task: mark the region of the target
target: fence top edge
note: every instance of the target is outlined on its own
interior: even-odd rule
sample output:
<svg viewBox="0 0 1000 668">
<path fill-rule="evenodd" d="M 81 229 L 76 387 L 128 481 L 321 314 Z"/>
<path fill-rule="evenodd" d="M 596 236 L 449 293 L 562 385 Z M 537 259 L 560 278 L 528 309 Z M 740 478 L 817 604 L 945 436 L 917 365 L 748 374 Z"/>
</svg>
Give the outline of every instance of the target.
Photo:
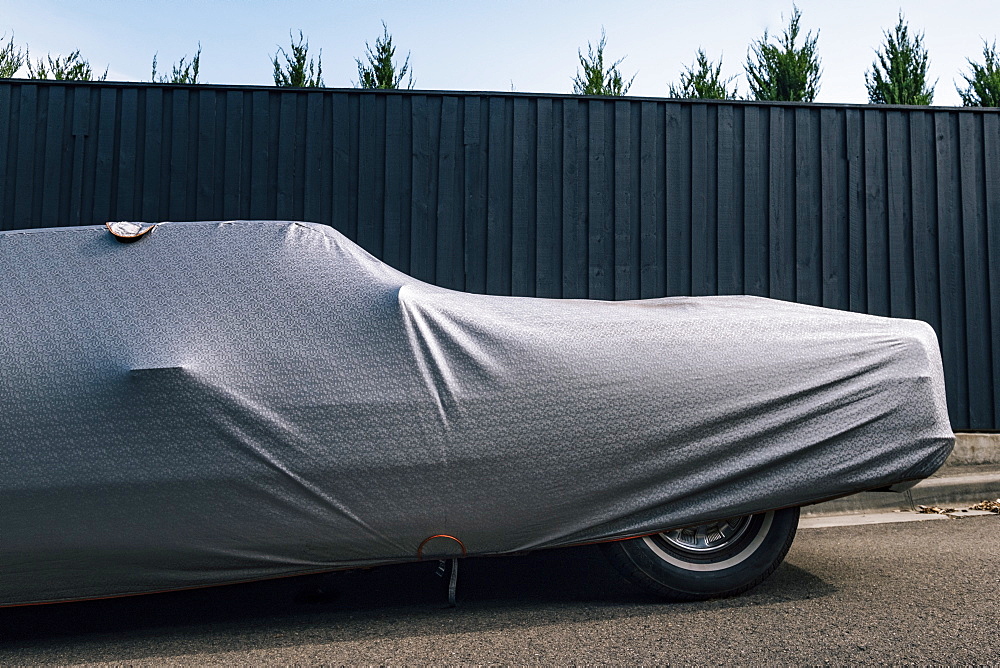
<svg viewBox="0 0 1000 668">
<path fill-rule="evenodd" d="M 176 84 L 147 82 L 81 81 L 47 80 L 16 78 L 0 78 L 0 86 L 19 86 L 32 85 L 54 87 L 70 87 L 128 89 L 170 89 L 245 92 L 272 92 L 302 94 L 327 94 L 331 93 L 384 96 L 478 97 L 524 99 L 565 99 L 582 101 L 674 103 L 672 104 L 777 108 L 840 109 L 887 111 L 900 111 L 996 113 L 1000 112 L 1000 107 L 927 106 L 874 104 L 801 102 L 741 100 L 719 100 L 639 96 L 588 96 L 563 93 L 516 92 L 502 91 L 391 90 L 378 90 L 330 87 L 316 88 L 299 88 L 238 84 Z"/>
</svg>

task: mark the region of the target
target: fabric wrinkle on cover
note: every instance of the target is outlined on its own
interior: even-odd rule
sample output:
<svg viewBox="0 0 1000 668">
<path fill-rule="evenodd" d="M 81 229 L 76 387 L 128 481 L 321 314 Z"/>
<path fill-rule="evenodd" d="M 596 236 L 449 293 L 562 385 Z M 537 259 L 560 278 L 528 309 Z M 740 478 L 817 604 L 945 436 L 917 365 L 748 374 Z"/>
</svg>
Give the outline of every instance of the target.
<svg viewBox="0 0 1000 668">
<path fill-rule="evenodd" d="M 130 594 L 416 559 L 417 548 L 431 535 L 454 536 L 474 555 L 499 554 L 618 538 L 810 502 L 930 476 L 953 447 L 937 340 L 930 325 L 752 297 L 680 297 L 618 302 L 489 296 L 457 292 L 429 285 L 393 269 L 327 226 L 306 223 L 235 221 L 167 224 L 133 243 L 119 244 L 103 226 L 0 232 L 0 263 L 7 268 L 0 295 L 0 605 Z"/>
</svg>

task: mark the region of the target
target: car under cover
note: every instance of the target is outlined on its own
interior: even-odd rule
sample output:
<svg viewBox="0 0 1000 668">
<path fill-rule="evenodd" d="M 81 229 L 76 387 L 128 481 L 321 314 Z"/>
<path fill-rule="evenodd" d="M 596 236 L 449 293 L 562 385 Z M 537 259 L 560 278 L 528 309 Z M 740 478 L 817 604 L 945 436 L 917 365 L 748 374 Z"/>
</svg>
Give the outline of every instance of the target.
<svg viewBox="0 0 1000 668">
<path fill-rule="evenodd" d="M 864 315 L 747 296 L 681 297 L 618 302 L 490 296 L 458 292 L 426 284 L 385 265 L 330 227 L 302 222 L 163 223 L 132 243 L 120 243 L 103 226 L 0 232 L 0 500 L 0 605 L 131 594 L 417 559 L 463 551 L 471 555 L 500 554 L 649 534 L 664 529 L 816 501 L 926 477 L 941 465 L 953 446 L 936 335 L 926 323 Z"/>
</svg>

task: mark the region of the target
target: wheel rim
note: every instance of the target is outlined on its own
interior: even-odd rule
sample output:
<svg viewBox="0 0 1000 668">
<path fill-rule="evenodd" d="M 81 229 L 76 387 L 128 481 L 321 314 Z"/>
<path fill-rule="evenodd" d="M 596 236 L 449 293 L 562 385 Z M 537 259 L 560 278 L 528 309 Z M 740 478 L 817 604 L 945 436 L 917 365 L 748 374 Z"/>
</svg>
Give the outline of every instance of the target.
<svg viewBox="0 0 1000 668">
<path fill-rule="evenodd" d="M 667 531 L 643 537 L 641 541 L 660 559 L 683 570 L 706 571 L 717 571 L 726 569 L 741 563 L 752 555 L 768 536 L 776 511 L 720 520 L 687 529 Z"/>
<path fill-rule="evenodd" d="M 706 555 L 723 550 L 740 540 L 750 524 L 751 516 L 741 516 L 701 525 L 659 533 L 660 537 L 675 549 L 700 555 Z"/>
</svg>

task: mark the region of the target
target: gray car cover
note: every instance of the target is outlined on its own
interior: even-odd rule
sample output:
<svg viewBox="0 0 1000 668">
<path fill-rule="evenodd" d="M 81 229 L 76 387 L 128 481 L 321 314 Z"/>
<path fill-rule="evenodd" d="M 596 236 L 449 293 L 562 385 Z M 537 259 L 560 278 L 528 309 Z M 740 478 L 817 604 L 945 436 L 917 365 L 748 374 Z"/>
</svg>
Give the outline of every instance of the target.
<svg viewBox="0 0 1000 668">
<path fill-rule="evenodd" d="M 952 448 L 938 346 L 929 325 L 749 297 L 669 298 L 623 302 L 483 296 L 435 288 L 388 267 L 328 226 L 290 222 L 165 223 L 127 244 L 99 226 L 0 233 L 0 605 L 121 595 L 408 560 L 447 553 L 498 554 L 646 534 L 668 528 L 820 500 L 929 476 Z"/>
</svg>

